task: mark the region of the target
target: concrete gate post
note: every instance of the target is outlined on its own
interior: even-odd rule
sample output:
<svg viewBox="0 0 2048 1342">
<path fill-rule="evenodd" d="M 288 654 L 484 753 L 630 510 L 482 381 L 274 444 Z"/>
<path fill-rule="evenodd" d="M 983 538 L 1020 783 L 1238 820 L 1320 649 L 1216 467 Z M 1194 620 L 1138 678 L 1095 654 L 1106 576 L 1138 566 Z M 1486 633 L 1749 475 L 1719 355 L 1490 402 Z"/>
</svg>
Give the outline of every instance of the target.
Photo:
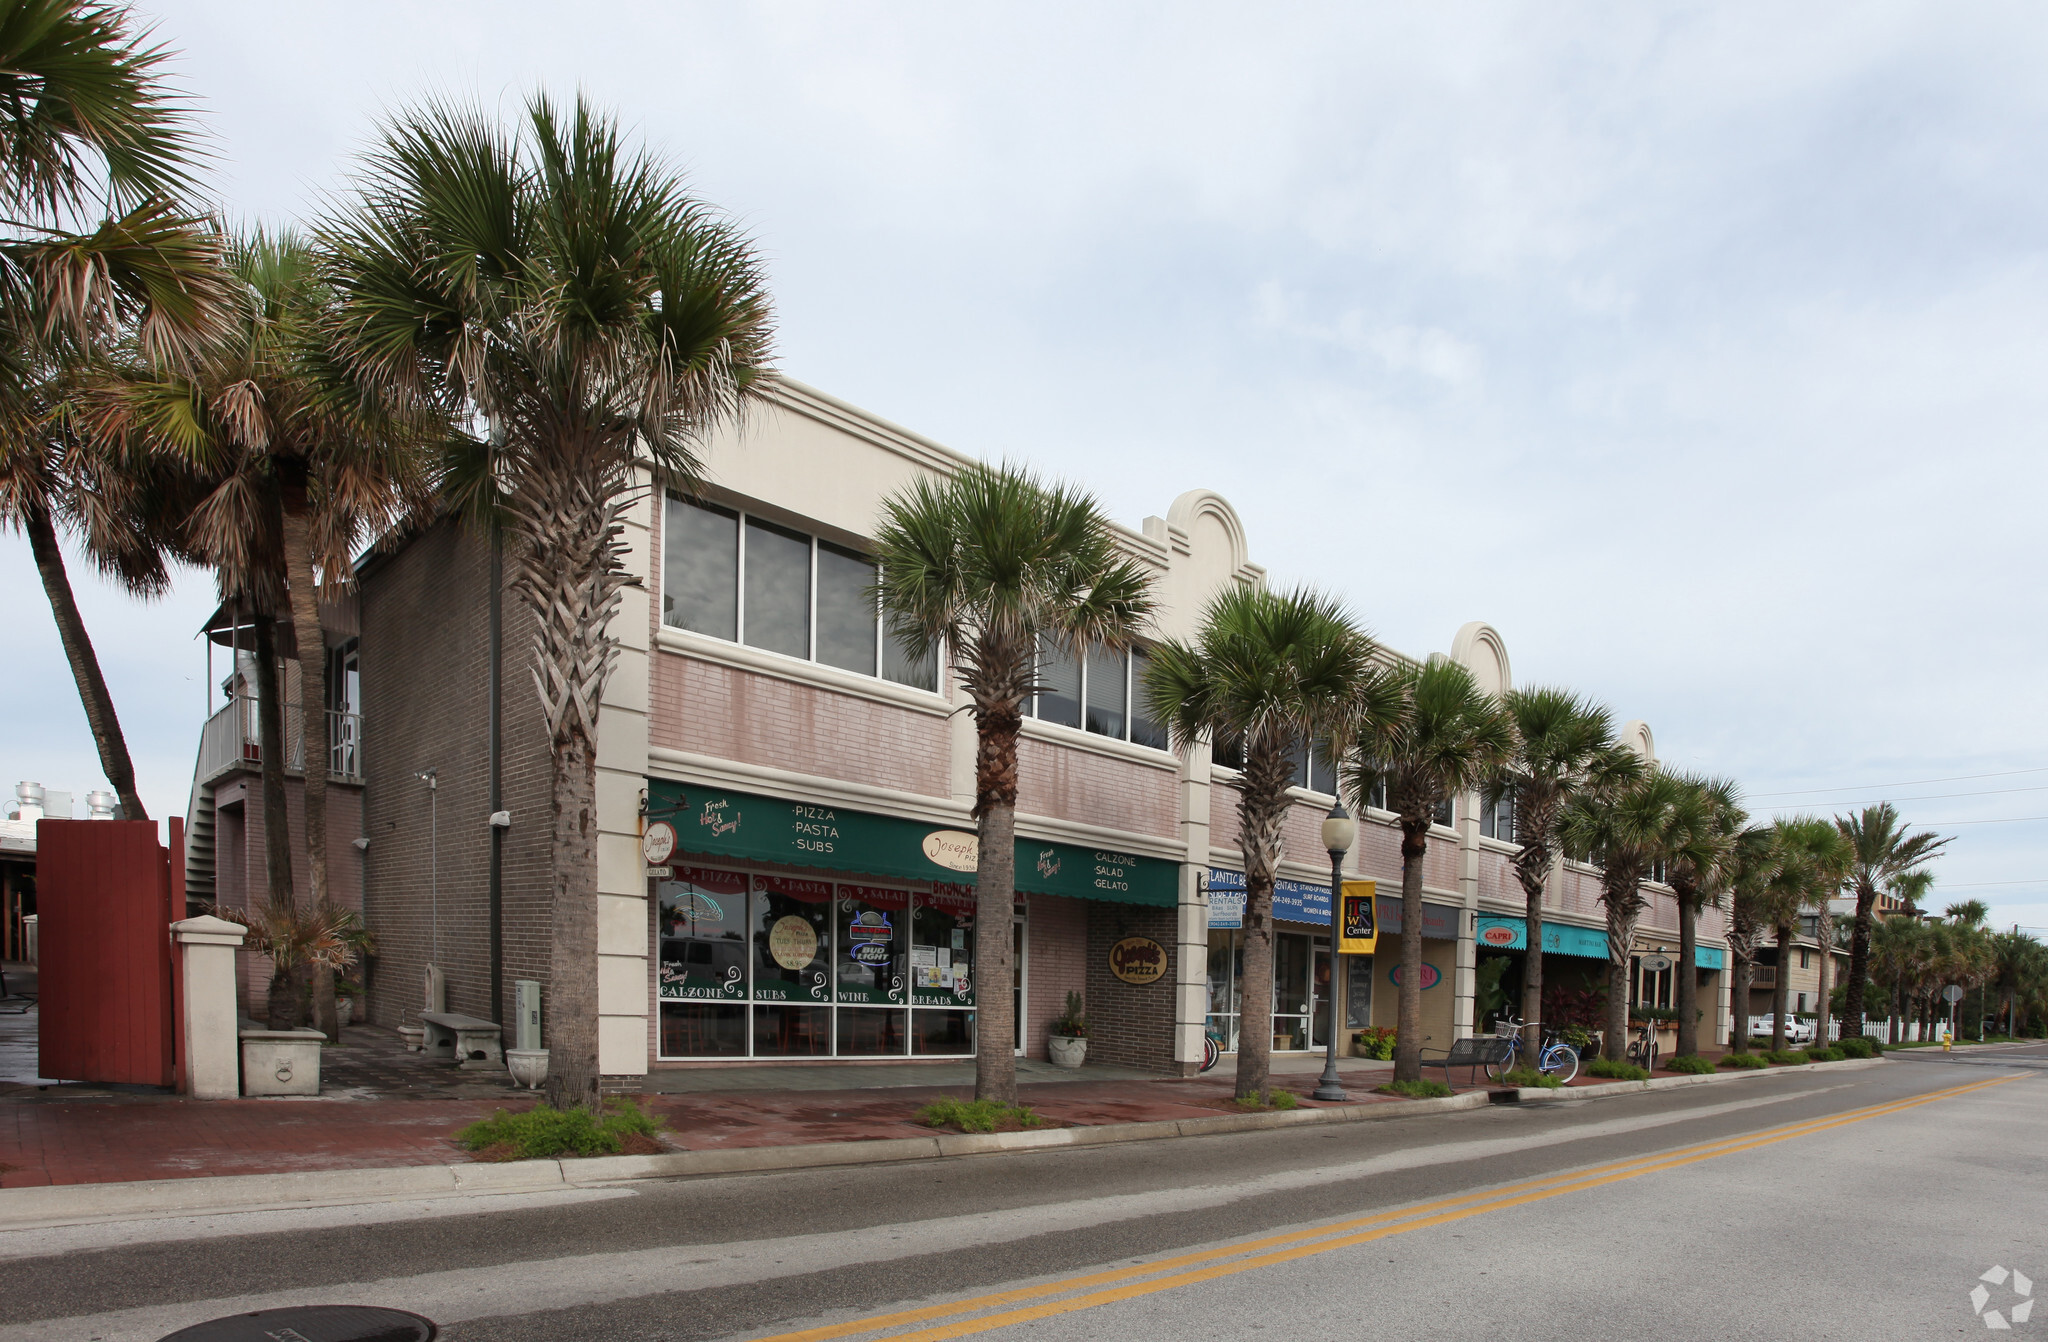
<svg viewBox="0 0 2048 1342">
<path fill-rule="evenodd" d="M 247 929 L 235 923 L 209 915 L 171 923 L 171 931 L 181 959 L 183 1011 L 174 1026 L 181 1033 L 187 1093 L 199 1099 L 236 1098 L 240 1094 L 238 1013 L 236 994 L 235 951 L 242 946 Z"/>
</svg>

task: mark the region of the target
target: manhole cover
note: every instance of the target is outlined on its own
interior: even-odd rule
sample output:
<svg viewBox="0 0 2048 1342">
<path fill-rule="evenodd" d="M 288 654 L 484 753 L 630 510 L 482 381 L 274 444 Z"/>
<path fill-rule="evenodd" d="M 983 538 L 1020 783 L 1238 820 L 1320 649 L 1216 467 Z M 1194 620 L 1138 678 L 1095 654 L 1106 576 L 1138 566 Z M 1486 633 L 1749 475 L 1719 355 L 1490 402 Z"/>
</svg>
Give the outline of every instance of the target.
<svg viewBox="0 0 2048 1342">
<path fill-rule="evenodd" d="M 331 1305 L 281 1308 L 231 1316 L 194 1325 L 164 1337 L 160 1342 L 430 1342 L 438 1335 L 435 1323 L 413 1313 L 380 1307 Z"/>
</svg>

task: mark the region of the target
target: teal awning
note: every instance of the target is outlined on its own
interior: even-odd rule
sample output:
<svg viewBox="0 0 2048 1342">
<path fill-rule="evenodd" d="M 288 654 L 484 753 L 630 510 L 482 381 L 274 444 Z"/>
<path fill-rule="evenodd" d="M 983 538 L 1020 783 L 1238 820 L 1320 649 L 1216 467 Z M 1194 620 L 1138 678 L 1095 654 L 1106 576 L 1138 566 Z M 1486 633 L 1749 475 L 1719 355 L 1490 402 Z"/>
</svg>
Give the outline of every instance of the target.
<svg viewBox="0 0 2048 1342">
<path fill-rule="evenodd" d="M 1605 960 L 1608 952 L 1605 932 L 1601 929 L 1546 922 L 1543 926 L 1544 948 L 1546 954 L 1558 954 Z M 1483 914 L 1478 917 L 1477 936 L 1479 949 L 1524 949 L 1526 945 L 1526 919 Z M 1725 952 L 1719 947 L 1695 946 L 1695 961 L 1698 969 L 1719 970 L 1725 967 Z"/>
<path fill-rule="evenodd" d="M 678 852 L 697 856 L 769 862 L 875 877 L 968 886 L 975 884 L 975 835 L 971 830 L 662 779 L 649 779 L 648 822 L 666 821 L 676 829 Z M 1169 907 L 1178 906 L 1178 864 L 1156 858 L 1021 837 L 1015 841 L 1016 889 L 1025 892 Z"/>
</svg>

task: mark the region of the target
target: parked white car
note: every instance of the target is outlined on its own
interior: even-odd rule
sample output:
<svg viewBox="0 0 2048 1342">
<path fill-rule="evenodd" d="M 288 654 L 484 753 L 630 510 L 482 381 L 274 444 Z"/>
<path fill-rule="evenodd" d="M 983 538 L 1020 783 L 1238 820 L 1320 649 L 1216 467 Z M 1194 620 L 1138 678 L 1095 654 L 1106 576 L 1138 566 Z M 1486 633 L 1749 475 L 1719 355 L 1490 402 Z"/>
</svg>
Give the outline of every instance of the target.
<svg viewBox="0 0 2048 1342">
<path fill-rule="evenodd" d="M 1816 1023 L 1811 1020 L 1800 1019 L 1795 1016 L 1787 1019 L 1786 1028 L 1786 1037 L 1788 1044 L 1809 1044 L 1814 1041 L 1816 1033 Z M 1774 1037 L 1774 1016 L 1770 1014 L 1750 1017 L 1750 1037 L 1754 1040 L 1768 1040 Z"/>
</svg>

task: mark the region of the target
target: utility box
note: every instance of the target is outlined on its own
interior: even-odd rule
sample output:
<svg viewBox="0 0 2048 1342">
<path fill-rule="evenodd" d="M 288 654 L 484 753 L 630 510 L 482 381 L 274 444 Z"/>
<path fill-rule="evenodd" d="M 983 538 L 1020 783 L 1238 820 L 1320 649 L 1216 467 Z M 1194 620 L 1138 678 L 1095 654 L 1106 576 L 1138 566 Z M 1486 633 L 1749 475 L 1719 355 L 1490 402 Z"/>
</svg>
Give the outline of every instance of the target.
<svg viewBox="0 0 2048 1342">
<path fill-rule="evenodd" d="M 537 1050 L 541 1048 L 541 986 L 538 981 L 520 980 L 515 982 L 515 1047 L 521 1050 Z"/>
</svg>

